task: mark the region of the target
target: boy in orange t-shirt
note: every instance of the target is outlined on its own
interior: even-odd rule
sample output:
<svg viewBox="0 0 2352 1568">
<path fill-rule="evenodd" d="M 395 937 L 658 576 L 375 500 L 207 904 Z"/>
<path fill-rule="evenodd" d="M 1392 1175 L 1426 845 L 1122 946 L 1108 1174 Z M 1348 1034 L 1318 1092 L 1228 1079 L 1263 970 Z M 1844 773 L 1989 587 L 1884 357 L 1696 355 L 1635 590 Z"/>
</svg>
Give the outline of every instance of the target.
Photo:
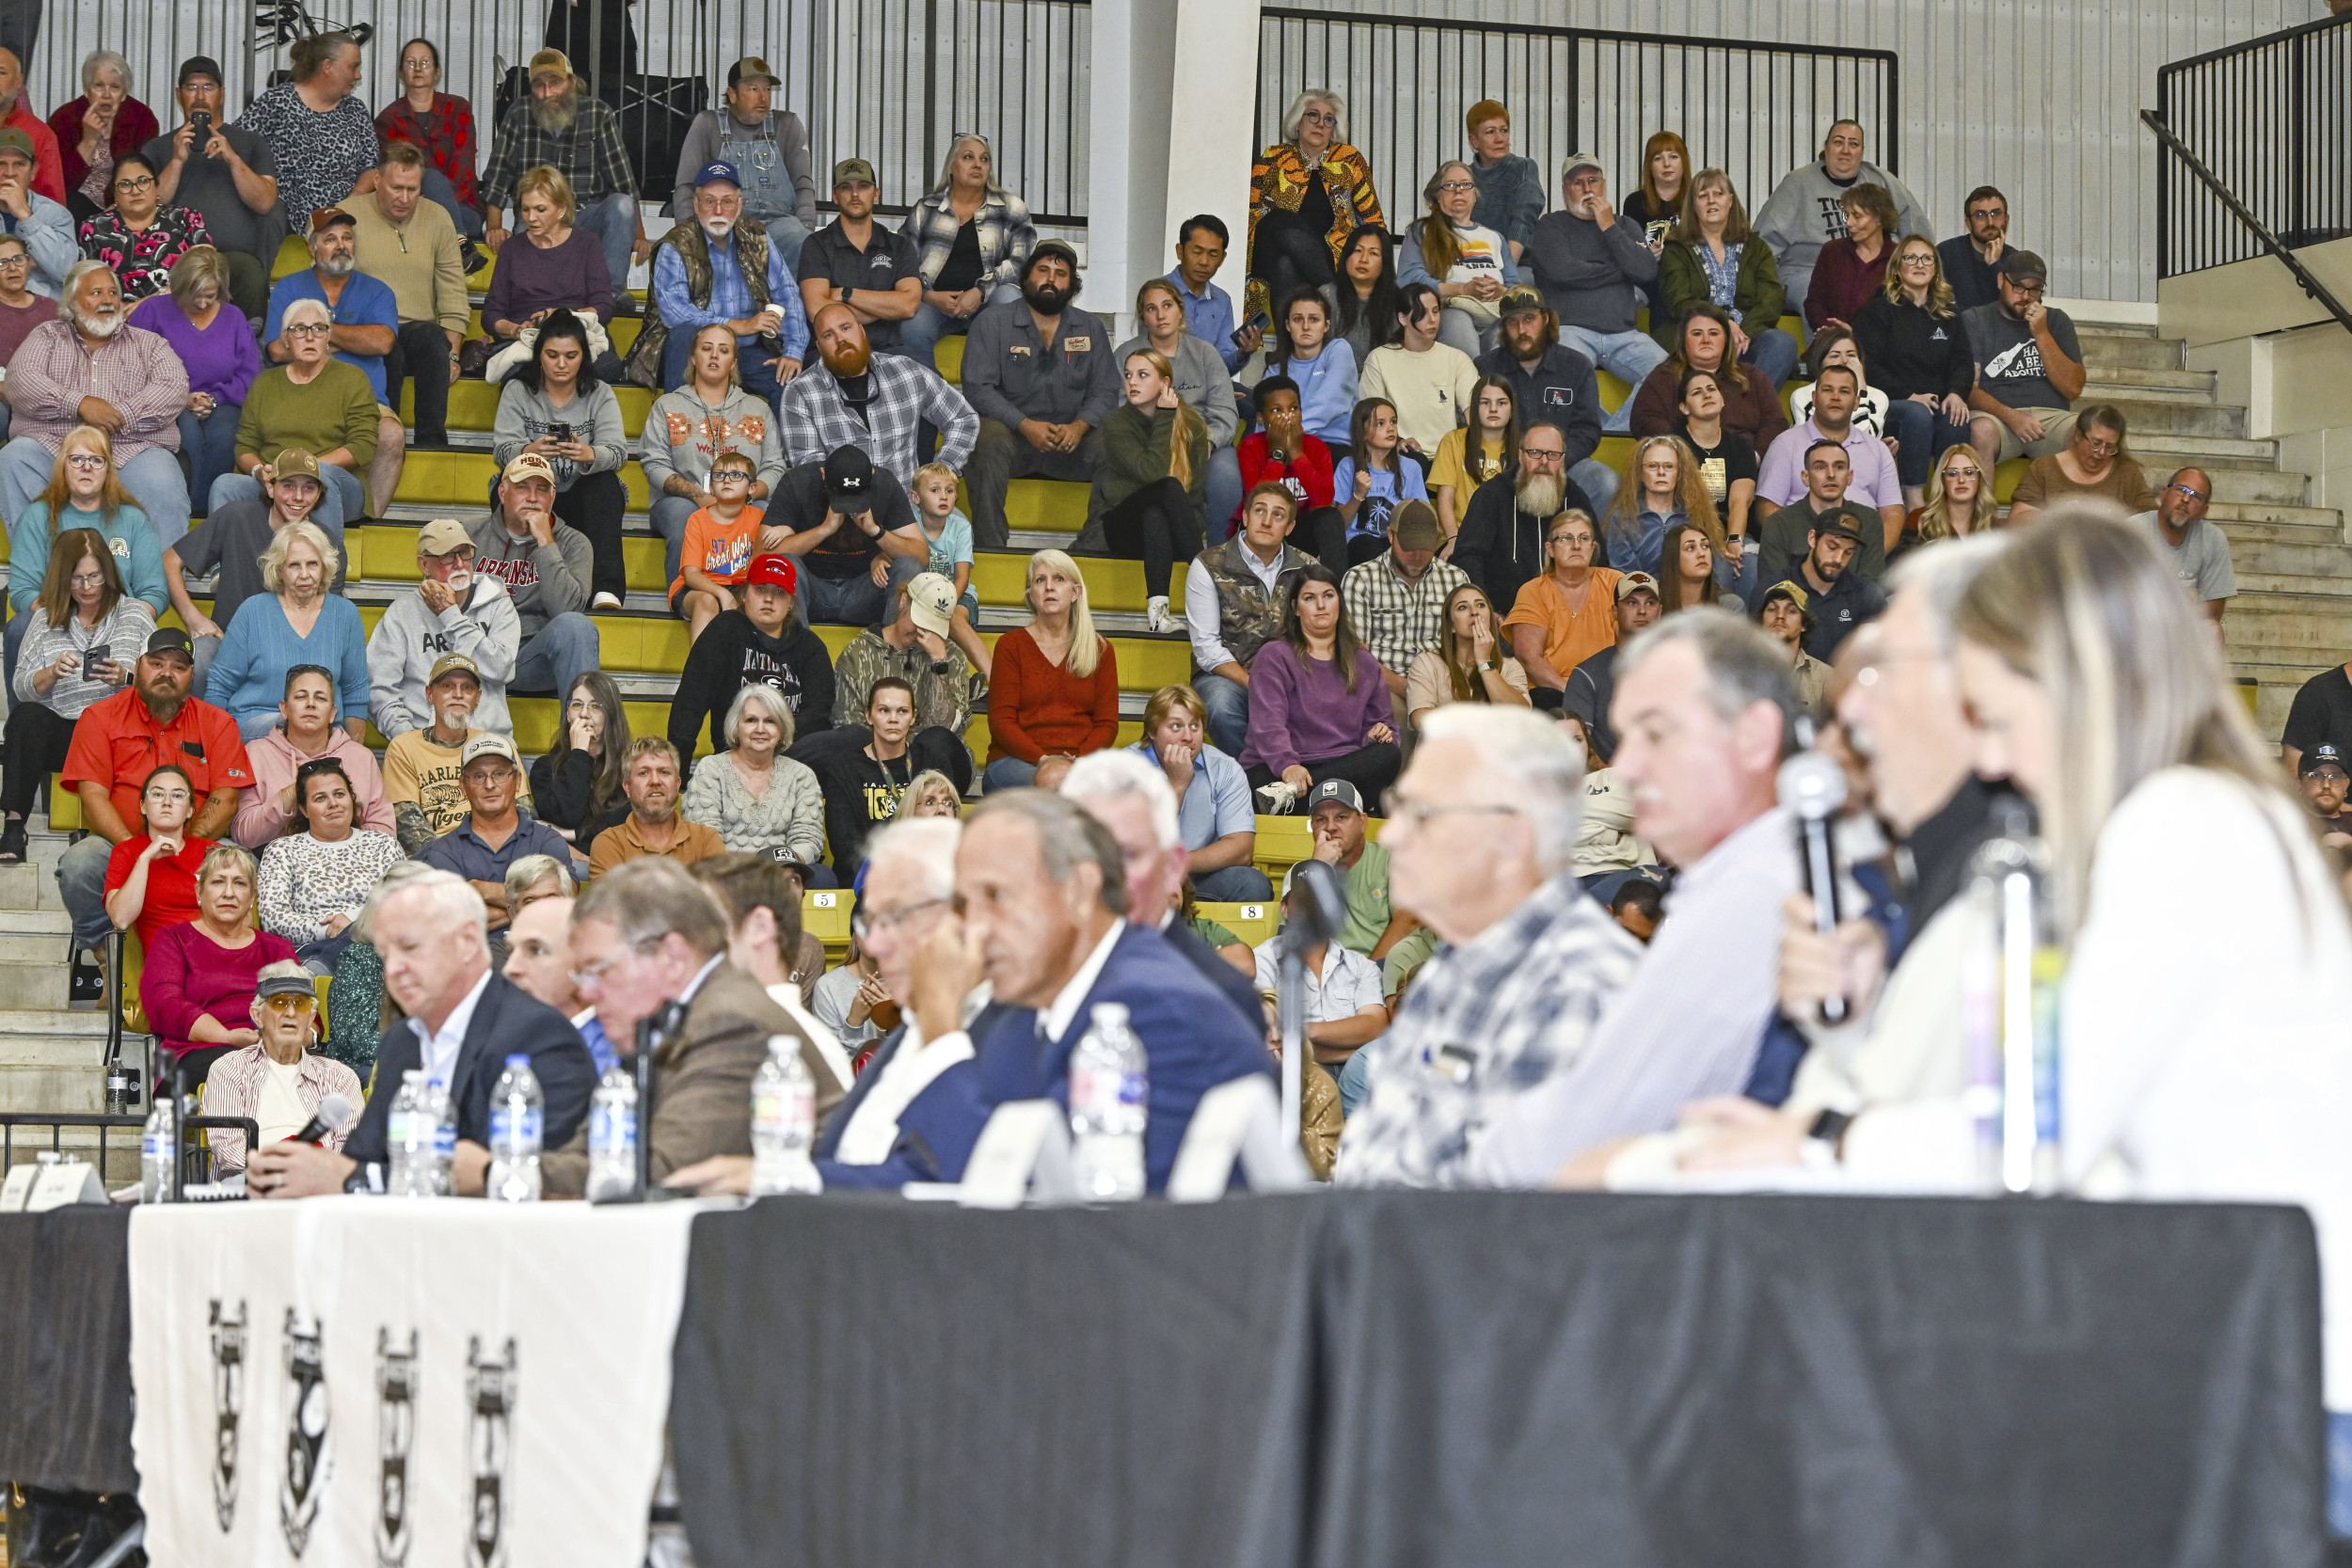
<svg viewBox="0 0 2352 1568">
<path fill-rule="evenodd" d="M 716 615 L 739 607 L 734 590 L 744 582 L 752 557 L 759 552 L 765 510 L 750 504 L 749 498 L 755 468 L 750 457 L 739 452 L 722 452 L 713 460 L 709 482 L 716 499 L 713 505 L 695 511 L 688 520 L 681 547 L 679 578 L 671 585 L 671 607 L 689 621 L 691 643 Z"/>
</svg>

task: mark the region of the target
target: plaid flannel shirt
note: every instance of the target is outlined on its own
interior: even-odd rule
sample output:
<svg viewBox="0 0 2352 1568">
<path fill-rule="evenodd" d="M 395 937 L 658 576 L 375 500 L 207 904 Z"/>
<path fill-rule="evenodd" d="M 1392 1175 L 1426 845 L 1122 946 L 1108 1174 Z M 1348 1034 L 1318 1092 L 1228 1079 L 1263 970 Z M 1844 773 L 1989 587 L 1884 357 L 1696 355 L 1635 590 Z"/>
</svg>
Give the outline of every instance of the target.
<svg viewBox="0 0 2352 1568">
<path fill-rule="evenodd" d="M 787 465 L 822 464 L 831 451 L 847 445 L 860 448 L 878 467 L 888 470 L 911 492 L 914 469 L 920 466 L 914 451 L 918 422 L 926 417 L 943 435 L 937 461 L 961 473 L 977 439 L 979 419 L 966 400 L 936 372 L 898 355 L 874 354 L 869 365 L 870 398 L 863 420 L 848 404 L 833 373 L 820 362 L 808 366 L 785 388 L 780 407 L 780 425 Z"/>
<path fill-rule="evenodd" d="M 1645 951 L 1585 890 L 1572 871 L 1547 881 L 1503 919 L 1461 947 L 1443 947 L 1418 973 L 1395 1021 L 1383 1036 L 1364 1047 L 1370 1095 L 1343 1134 L 1334 1179 L 1343 1185 L 1462 1186 L 1471 1184 L 1469 1158 L 1482 1133 L 1509 1104 L 1577 1066 L 1602 1013 L 1630 980 Z"/>
<path fill-rule="evenodd" d="M 540 126 L 530 100 L 513 105 L 499 127 L 481 182 L 485 212 L 495 215 L 512 203 L 517 180 L 529 168 L 548 164 L 564 173 L 582 209 L 614 193 L 637 194 L 618 114 L 611 106 L 577 87 L 579 109 L 578 117 L 567 132 L 554 133 Z"/>
<path fill-rule="evenodd" d="M 436 91 L 428 119 L 421 119 L 403 94 L 376 115 L 374 122 L 383 142 L 405 141 L 420 147 L 432 166 L 451 180 L 458 206 L 473 209 L 478 203 L 474 119 L 469 101 Z"/>
<path fill-rule="evenodd" d="M 1026 204 L 1017 196 L 992 189 L 973 218 L 983 268 L 977 285 L 983 293 L 1001 285 L 1019 286 L 1022 268 L 1037 240 Z M 932 287 L 952 249 L 961 226 L 952 210 L 946 192 L 935 192 L 921 198 L 914 207 L 902 230 L 919 248 L 918 270 L 926 289 Z"/>
<path fill-rule="evenodd" d="M 1343 599 L 1355 634 L 1387 670 L 1402 678 L 1418 654 L 1437 648 L 1441 634 L 1444 605 L 1451 593 L 1470 580 L 1466 572 L 1445 561 L 1433 560 L 1417 583 L 1406 584 L 1392 568 L 1391 555 L 1385 552 L 1348 570 L 1343 578 Z"/>
</svg>

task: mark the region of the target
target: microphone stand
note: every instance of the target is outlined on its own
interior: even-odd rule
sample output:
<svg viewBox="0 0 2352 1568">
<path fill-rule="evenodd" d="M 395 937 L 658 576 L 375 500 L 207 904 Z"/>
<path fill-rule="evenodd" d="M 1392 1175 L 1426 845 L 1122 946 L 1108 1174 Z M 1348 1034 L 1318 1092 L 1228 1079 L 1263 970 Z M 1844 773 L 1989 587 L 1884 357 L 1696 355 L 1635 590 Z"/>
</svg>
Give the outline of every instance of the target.
<svg viewBox="0 0 2352 1568">
<path fill-rule="evenodd" d="M 651 1168 L 650 1134 L 657 1089 L 656 1057 L 662 1049 L 682 1032 L 689 1008 L 683 1001 L 667 1001 L 650 1014 L 639 1020 L 635 1027 L 635 1048 L 628 1063 L 637 1090 L 636 1186 L 638 1201 L 651 1201 L 656 1197 Z"/>
</svg>

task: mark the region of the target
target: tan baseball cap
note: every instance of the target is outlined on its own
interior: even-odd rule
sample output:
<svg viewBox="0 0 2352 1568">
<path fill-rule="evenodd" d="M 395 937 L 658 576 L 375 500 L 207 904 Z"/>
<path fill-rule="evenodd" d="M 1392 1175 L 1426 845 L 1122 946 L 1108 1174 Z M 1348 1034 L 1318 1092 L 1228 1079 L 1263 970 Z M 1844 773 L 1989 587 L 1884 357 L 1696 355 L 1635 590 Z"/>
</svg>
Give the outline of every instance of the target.
<svg viewBox="0 0 2352 1568">
<path fill-rule="evenodd" d="M 570 61 L 564 52 L 551 48 L 541 50 L 532 55 L 528 66 L 528 78 L 534 81 L 545 75 L 556 75 L 567 79 L 575 74 Z"/>
<path fill-rule="evenodd" d="M 522 451 L 511 460 L 502 472 L 502 478 L 505 483 L 516 483 L 533 478 L 539 479 L 553 486 L 556 482 L 553 468 L 545 457 L 535 452 Z"/>
<path fill-rule="evenodd" d="M 952 582 L 939 574 L 927 572 L 911 578 L 907 586 L 913 622 L 917 628 L 943 637 L 948 635 L 957 594 Z"/>
<path fill-rule="evenodd" d="M 854 158 L 842 159 L 834 166 L 832 185 L 836 189 L 853 182 L 873 185 L 879 185 L 872 164 L 865 158 Z"/>
<path fill-rule="evenodd" d="M 474 548 L 474 543 L 463 525 L 455 518 L 436 518 L 429 522 L 419 531 L 418 548 L 421 555 L 444 556 L 463 548 Z"/>
<path fill-rule="evenodd" d="M 474 736 L 466 741 L 461 751 L 460 762 L 461 773 L 475 760 L 486 755 L 500 756 L 519 768 L 519 758 L 512 742 L 502 736 L 491 733 L 482 733 Z"/>
<path fill-rule="evenodd" d="M 308 451 L 294 447 L 280 449 L 271 465 L 273 480 L 306 476 L 315 482 L 323 479 L 317 458 Z"/>
<path fill-rule="evenodd" d="M 427 684 L 428 689 L 452 673 L 463 673 L 473 679 L 478 687 L 482 684 L 479 666 L 470 657 L 461 654 L 452 653 L 441 656 L 430 668 Z"/>
</svg>

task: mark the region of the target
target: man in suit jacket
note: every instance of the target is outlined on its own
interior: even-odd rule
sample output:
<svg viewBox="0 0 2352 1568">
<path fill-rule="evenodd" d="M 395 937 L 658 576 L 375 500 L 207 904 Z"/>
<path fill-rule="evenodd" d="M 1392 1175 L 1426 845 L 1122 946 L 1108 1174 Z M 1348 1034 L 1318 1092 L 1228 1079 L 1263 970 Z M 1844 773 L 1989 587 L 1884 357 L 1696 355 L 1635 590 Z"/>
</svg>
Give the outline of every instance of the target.
<svg viewBox="0 0 2352 1568">
<path fill-rule="evenodd" d="M 591 882 L 571 911 L 571 956 L 580 994 L 614 1043 L 633 1040 L 637 1022 L 674 999 L 689 1004 L 685 1025 L 656 1057 L 657 1077 L 651 1117 L 641 1121 L 654 1180 L 715 1157 L 751 1155 L 751 1087 L 774 1036 L 792 1038 L 814 1084 L 819 1128 L 848 1090 L 807 1034 L 747 974 L 727 960 L 728 930 L 722 908 L 682 865 L 664 857 L 646 857 L 618 865 Z M 585 1126 L 542 1159 L 543 1187 L 554 1196 L 583 1196 L 589 1170 Z"/>
<path fill-rule="evenodd" d="M 248 1194 L 271 1198 L 383 1189 L 389 1110 L 405 1071 L 421 1069 L 448 1085 L 455 1110 L 459 1140 L 458 1190 L 480 1193 L 486 1165 L 490 1102 L 507 1054 L 527 1054 L 544 1093 L 544 1135 L 550 1148 L 568 1138 L 584 1123 L 596 1078 L 594 1063 L 580 1036 L 562 1015 L 491 971 L 485 904 L 470 885 L 452 873 L 434 871 L 405 883 L 379 905 L 373 937 L 383 957 L 386 989 L 411 1016 L 384 1034 L 377 1047 L 377 1085 L 342 1152 L 286 1141 L 256 1151 L 247 1168 Z"/>
</svg>

